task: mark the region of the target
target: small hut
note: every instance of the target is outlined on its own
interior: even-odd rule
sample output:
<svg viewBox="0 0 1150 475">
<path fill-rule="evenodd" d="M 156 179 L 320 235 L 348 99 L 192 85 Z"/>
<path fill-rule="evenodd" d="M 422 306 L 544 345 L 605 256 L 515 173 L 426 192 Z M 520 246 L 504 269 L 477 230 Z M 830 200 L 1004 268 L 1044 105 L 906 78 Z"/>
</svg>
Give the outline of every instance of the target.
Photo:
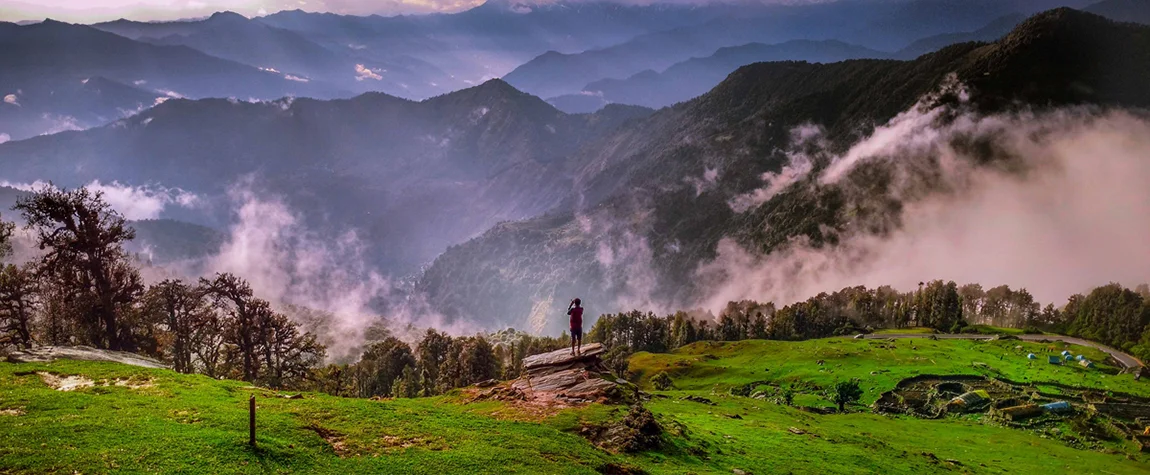
<svg viewBox="0 0 1150 475">
<path fill-rule="evenodd" d="M 1051 403 L 1045 404 L 1041 406 L 1044 411 L 1049 412 L 1053 412 L 1057 413 L 1066 412 L 1070 411 L 1072 408 L 1068 402 L 1064 401 L 1059 401 Z"/>
<path fill-rule="evenodd" d="M 1028 359 L 1033 360 L 1037 359 L 1037 356 L 1033 353 L 1029 353 L 1027 356 Z"/>
<path fill-rule="evenodd" d="M 1051 364 L 1061 364 L 1062 361 L 1060 357 L 1051 355 L 1053 356 L 1048 356 L 1048 362 Z"/>
<path fill-rule="evenodd" d="M 1094 363 L 1088 360 L 1083 359 L 1083 360 L 1078 361 L 1080 365 L 1086 368 L 1092 368 L 1095 366 Z"/>
<path fill-rule="evenodd" d="M 1086 360 L 1086 357 L 1083 355 L 1077 355 L 1075 360 L 1082 361 Z"/>
<path fill-rule="evenodd" d="M 1069 357 L 1073 354 L 1067 350 L 1065 350 L 1061 352 L 1061 355 L 1065 357 Z"/>
<path fill-rule="evenodd" d="M 991 399 L 989 393 L 984 390 L 977 390 L 965 393 L 950 400 L 947 406 L 947 410 L 958 413 L 982 411 L 986 409 L 991 403 Z"/>
</svg>

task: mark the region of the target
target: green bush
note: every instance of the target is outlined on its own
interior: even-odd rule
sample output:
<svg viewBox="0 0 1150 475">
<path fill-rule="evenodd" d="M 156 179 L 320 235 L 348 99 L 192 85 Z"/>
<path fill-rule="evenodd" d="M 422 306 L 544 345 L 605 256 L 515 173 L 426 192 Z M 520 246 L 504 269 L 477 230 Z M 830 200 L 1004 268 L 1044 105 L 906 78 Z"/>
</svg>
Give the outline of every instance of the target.
<svg viewBox="0 0 1150 475">
<path fill-rule="evenodd" d="M 672 379 L 664 372 L 660 372 L 654 376 L 651 380 L 653 387 L 657 390 L 664 391 L 673 388 L 674 386 Z"/>
</svg>

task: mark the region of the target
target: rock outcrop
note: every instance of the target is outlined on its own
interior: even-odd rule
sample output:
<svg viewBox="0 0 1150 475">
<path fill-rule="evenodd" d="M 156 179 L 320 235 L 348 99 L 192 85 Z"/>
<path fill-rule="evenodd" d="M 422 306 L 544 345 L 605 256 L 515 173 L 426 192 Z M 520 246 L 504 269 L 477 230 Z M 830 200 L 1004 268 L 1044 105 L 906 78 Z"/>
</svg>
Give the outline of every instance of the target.
<svg viewBox="0 0 1150 475">
<path fill-rule="evenodd" d="M 83 346 L 66 347 L 62 346 L 38 346 L 27 350 L 19 350 L 8 354 L 7 361 L 13 363 L 33 363 L 50 362 L 60 359 L 66 359 L 88 361 L 107 361 L 149 368 L 168 368 L 165 364 L 157 360 L 126 352 L 96 349 L 91 347 Z"/>
<path fill-rule="evenodd" d="M 606 350 L 598 343 L 584 346 L 579 354 L 572 354 L 570 348 L 532 356 L 524 359 L 524 375 L 517 379 L 482 392 L 479 396 L 508 400 L 515 400 L 576 404 L 588 402 L 608 402 L 620 400 L 633 390 L 629 382 L 615 379 L 603 365 L 600 357 Z"/>
</svg>

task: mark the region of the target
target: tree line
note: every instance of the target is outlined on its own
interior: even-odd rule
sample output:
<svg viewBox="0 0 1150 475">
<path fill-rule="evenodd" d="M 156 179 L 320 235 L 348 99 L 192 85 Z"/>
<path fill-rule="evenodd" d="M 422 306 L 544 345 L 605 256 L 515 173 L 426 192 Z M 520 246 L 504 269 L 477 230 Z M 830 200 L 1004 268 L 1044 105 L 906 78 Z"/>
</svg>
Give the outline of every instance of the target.
<svg viewBox="0 0 1150 475">
<path fill-rule="evenodd" d="M 181 373 L 200 373 L 216 378 L 234 378 L 275 387 L 298 387 L 308 380 L 313 367 L 324 361 L 325 349 L 312 334 L 301 332 L 299 326 L 254 294 L 249 284 L 235 275 L 225 273 L 193 282 L 169 280 L 146 286 L 132 256 L 123 247 L 136 236 L 132 227 L 97 194 L 86 189 L 64 190 L 48 186 L 18 200 L 15 206 L 43 255 L 24 264 L 6 264 L 0 272 L 0 347 L 29 348 L 34 345 L 88 345 L 100 349 L 131 352 L 161 359 Z M 4 254 L 11 253 L 12 222 L 1 225 Z"/>
<path fill-rule="evenodd" d="M 68 191 L 48 186 L 20 199 L 13 209 L 19 212 L 42 255 L 29 263 L 0 265 L 0 350 L 38 345 L 86 345 L 101 349 L 131 352 L 162 360 L 178 372 L 241 380 L 276 388 L 313 389 L 345 396 L 419 396 L 434 395 L 489 379 L 518 377 L 524 356 L 564 347 L 564 339 L 532 336 L 512 330 L 470 337 L 453 337 L 429 329 L 414 348 L 383 330 L 354 364 L 324 365 L 326 349 L 316 338 L 266 300 L 257 297 L 249 283 L 234 274 L 223 273 L 193 281 L 171 279 L 145 286 L 132 255 L 123 246 L 136 236 L 126 220 L 103 200 L 100 193 L 83 188 Z M 0 220 L 0 260 L 10 255 L 15 224 Z"/>
<path fill-rule="evenodd" d="M 1017 328 L 1034 333 L 1045 331 L 1081 337 L 1121 349 L 1142 359 L 1150 359 L 1150 286 L 1143 284 L 1132 290 L 1115 283 L 1096 288 L 1085 295 L 1077 294 L 1070 297 L 1064 306 L 1040 305 L 1026 289 L 1013 289 L 1005 285 L 985 290 L 978 284 L 962 285 L 936 280 L 922 283 L 914 291 L 900 292 L 887 285 L 872 289 L 861 286 L 850 287 L 831 293 L 821 293 L 804 301 L 778 308 L 773 303 L 748 300 L 731 302 L 716 316 L 704 310 L 682 311 L 665 316 L 637 310 L 600 316 L 588 333 L 588 340 L 602 343 L 608 348 L 606 363 L 621 374 L 626 371 L 626 360 L 633 352 L 665 352 L 699 341 L 739 341 L 748 339 L 801 340 L 869 332 L 882 328 L 928 327 L 943 333 L 981 332 L 977 325 Z"/>
<path fill-rule="evenodd" d="M 175 371 L 243 380 L 276 388 L 312 389 L 350 397 L 410 397 L 435 395 L 491 379 L 510 379 L 520 376 L 524 357 L 566 347 L 567 334 L 555 338 L 534 336 L 512 330 L 456 338 L 429 328 L 413 346 L 386 332 L 371 341 L 356 363 L 324 365 L 326 347 L 268 301 L 257 297 L 248 283 L 233 274 L 219 274 L 192 282 L 173 279 L 145 286 L 130 254 L 122 247 L 136 235 L 121 215 L 88 189 L 59 190 L 49 186 L 19 200 L 16 206 L 42 255 L 31 262 L 0 267 L 0 350 L 38 345 L 85 345 L 146 355 L 168 362 Z M 1094 340 L 1150 359 L 1150 287 L 1144 284 L 1132 290 L 1113 283 L 1070 297 L 1063 307 L 1041 306 L 1027 290 L 1000 286 L 985 290 L 978 284 L 961 285 L 938 280 L 919 284 L 917 289 L 903 293 L 887 286 L 870 289 L 858 285 L 781 307 L 749 300 L 730 302 L 717 316 L 705 311 L 681 311 L 665 317 L 637 310 L 600 316 L 588 333 L 588 340 L 603 343 L 608 349 L 605 362 L 618 374 L 626 374 L 627 357 L 636 351 L 664 352 L 703 340 L 734 341 L 749 339 L 799 340 L 865 332 L 880 328 L 930 327 L 943 332 L 969 331 L 974 324 L 1057 332 Z M 10 254 L 14 224 L 0 221 L 0 259 Z"/>
<path fill-rule="evenodd" d="M 534 336 L 510 329 L 486 335 L 453 337 L 433 329 L 427 329 L 420 340 L 413 346 L 394 336 L 389 336 L 368 346 L 357 363 L 343 365 L 331 364 L 317 370 L 316 378 L 317 390 L 335 395 L 351 397 L 419 397 L 439 395 L 455 389 L 491 380 L 507 380 L 519 377 L 523 370 L 522 362 L 525 357 L 566 347 L 568 343 L 565 335 L 558 338 Z"/>
</svg>

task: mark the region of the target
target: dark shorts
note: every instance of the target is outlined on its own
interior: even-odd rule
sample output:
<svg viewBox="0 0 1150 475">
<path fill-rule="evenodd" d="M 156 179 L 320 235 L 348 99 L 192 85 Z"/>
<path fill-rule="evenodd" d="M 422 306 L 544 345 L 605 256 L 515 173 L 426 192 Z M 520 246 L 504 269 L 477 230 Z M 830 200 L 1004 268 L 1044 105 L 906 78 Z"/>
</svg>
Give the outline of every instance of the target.
<svg viewBox="0 0 1150 475">
<path fill-rule="evenodd" d="M 581 339 L 583 335 L 583 331 L 582 328 L 571 328 L 571 334 L 572 338 L 574 338 Z"/>
</svg>

